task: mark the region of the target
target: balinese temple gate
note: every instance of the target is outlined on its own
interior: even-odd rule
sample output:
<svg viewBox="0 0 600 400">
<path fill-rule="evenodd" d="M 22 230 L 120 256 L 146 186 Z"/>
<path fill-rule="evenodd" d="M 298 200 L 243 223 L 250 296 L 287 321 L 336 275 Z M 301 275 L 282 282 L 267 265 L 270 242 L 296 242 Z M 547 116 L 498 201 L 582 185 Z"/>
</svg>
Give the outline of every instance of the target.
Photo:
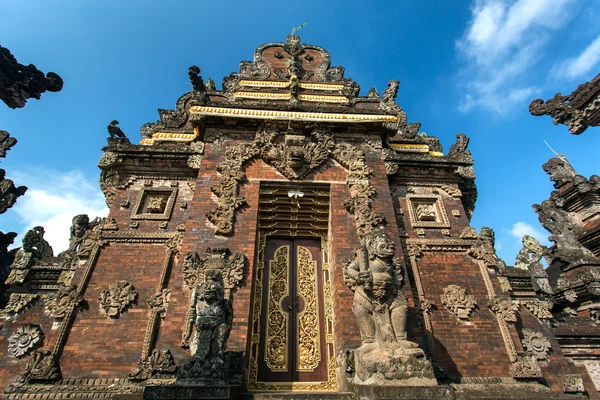
<svg viewBox="0 0 600 400">
<path fill-rule="evenodd" d="M 410 121 L 395 100 L 400 83 L 392 79 L 381 96 L 374 87 L 361 97 L 358 83 L 344 76 L 344 67 L 330 67 L 330 54 L 321 47 L 301 43 L 299 35 L 288 35 L 286 43 L 267 43 L 255 49 L 254 60 L 240 62 L 240 71 L 224 77 L 221 91 L 210 78 L 205 83 L 197 66 L 188 70 L 193 90 L 181 96 L 173 110 L 159 110 L 160 120 L 141 127 L 141 144 L 132 144 L 114 121 L 107 127 L 110 135 L 100 162 L 100 184 L 110 208 L 109 218 L 92 220 L 84 215 L 74 217 L 69 250 L 54 256 L 39 226 L 27 234 L 6 282 L 12 287 L 10 301 L 3 311 L 0 383 L 9 399 L 58 398 L 267 398 L 273 393 L 286 398 L 332 398 L 561 398 L 578 399 L 596 390 L 585 368 L 565 358 L 549 323 L 551 303 L 525 269 L 508 268 L 495 254 L 493 230 L 484 227 L 479 234 L 469 224 L 477 195 L 468 138 L 463 133 L 445 154 L 438 139 L 419 132 L 421 124 Z M 598 262 L 592 253 L 586 265 Z"/>
</svg>

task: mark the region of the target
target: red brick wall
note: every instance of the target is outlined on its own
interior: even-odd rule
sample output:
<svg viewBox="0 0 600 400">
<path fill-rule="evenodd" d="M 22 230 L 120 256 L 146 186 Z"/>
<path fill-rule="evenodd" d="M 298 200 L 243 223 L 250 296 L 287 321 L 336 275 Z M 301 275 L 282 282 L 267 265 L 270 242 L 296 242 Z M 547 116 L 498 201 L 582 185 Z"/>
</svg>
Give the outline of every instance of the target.
<svg viewBox="0 0 600 400">
<path fill-rule="evenodd" d="M 133 370 L 141 355 L 143 341 L 150 312 L 146 300 L 155 294 L 158 282 L 166 255 L 166 247 L 162 244 L 155 245 L 111 243 L 102 250 L 87 289 L 84 295 L 88 305 L 87 309 L 79 310 L 70 331 L 67 344 L 64 348 L 60 364 L 64 378 L 111 377 L 124 377 Z M 121 280 L 125 280 L 133 284 L 138 293 L 136 304 L 130 306 L 117 318 L 110 318 L 100 312 L 99 299 L 101 291 Z"/>
<path fill-rule="evenodd" d="M 509 368 L 510 362 L 495 315 L 487 307 L 487 291 L 478 265 L 465 253 L 451 252 L 423 252 L 422 257 L 417 259 L 425 297 L 437 306 L 430 314 L 436 345 L 436 350 L 441 367 L 451 376 L 458 377 L 493 376 L 510 376 Z M 466 289 L 467 294 L 473 295 L 477 302 L 477 307 L 466 321 L 461 320 L 442 305 L 441 297 L 444 288 L 451 284 L 458 285 Z"/>
</svg>

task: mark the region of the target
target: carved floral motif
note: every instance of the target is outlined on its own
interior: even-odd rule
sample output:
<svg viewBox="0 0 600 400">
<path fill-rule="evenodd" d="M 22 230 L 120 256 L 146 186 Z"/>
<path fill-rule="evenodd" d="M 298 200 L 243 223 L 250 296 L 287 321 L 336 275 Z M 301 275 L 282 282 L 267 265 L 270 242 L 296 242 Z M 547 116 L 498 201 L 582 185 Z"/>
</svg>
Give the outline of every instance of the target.
<svg viewBox="0 0 600 400">
<path fill-rule="evenodd" d="M 127 281 L 123 280 L 109 286 L 109 289 L 102 291 L 99 298 L 100 302 L 100 308 L 109 318 L 118 318 L 126 309 L 129 306 L 136 300 L 138 293 L 135 289 L 134 286 Z"/>
<path fill-rule="evenodd" d="M 230 259 L 226 259 L 230 252 L 229 249 L 221 247 L 209 248 L 206 249 L 207 259 L 201 259 L 197 253 L 188 253 L 184 256 L 183 267 L 183 276 L 185 284 L 191 289 L 197 285 L 202 285 L 208 273 L 214 271 L 218 272 L 222 278 L 226 296 L 229 297 L 229 293 L 238 286 L 243 278 L 245 256 L 240 253 L 234 253 Z"/>
<path fill-rule="evenodd" d="M 146 300 L 151 310 L 155 312 L 162 318 L 164 318 L 167 310 L 168 301 L 170 296 L 171 290 L 169 289 L 164 289 L 161 291 L 157 291 L 154 296 Z"/>
<path fill-rule="evenodd" d="M 489 301 L 488 306 L 494 313 L 504 320 L 508 322 L 516 322 L 516 316 L 515 312 L 519 309 L 519 301 L 513 301 L 509 295 L 505 293 L 503 293 Z"/>
<path fill-rule="evenodd" d="M 47 310 L 53 318 L 59 319 L 63 318 L 76 307 L 82 304 L 84 300 L 82 296 L 77 289 L 77 285 L 71 284 L 73 285 L 61 285 L 56 293 L 53 295 L 44 296 L 45 305 Z"/>
<path fill-rule="evenodd" d="M 450 311 L 455 314 L 458 318 L 466 320 L 477 304 L 477 303 L 473 295 L 468 295 L 465 289 L 457 285 L 449 285 L 444 288 L 444 294 L 441 295 L 442 304 Z"/>
<path fill-rule="evenodd" d="M 585 389 L 582 377 L 580 374 L 565 374 L 565 378 L 564 391 L 566 393 L 584 393 Z"/>
<path fill-rule="evenodd" d="M 17 358 L 23 357 L 29 354 L 33 350 L 41 345 L 44 337 L 43 333 L 39 325 L 28 324 L 24 325 L 19 325 L 16 330 L 8 339 L 8 349 L 11 354 Z"/>
<path fill-rule="evenodd" d="M 511 366 L 511 374 L 513 378 L 529 379 L 532 378 L 541 378 L 542 374 L 541 370 L 536 360 L 536 357 L 530 354 L 521 355 Z"/>
<path fill-rule="evenodd" d="M 549 310 L 552 308 L 552 304 L 550 301 L 540 300 L 535 300 L 533 301 L 526 301 L 522 303 L 533 315 L 540 319 L 549 319 L 554 318 Z"/>
<path fill-rule="evenodd" d="M 35 381 L 51 381 L 61 379 L 61 374 L 58 362 L 55 357 L 50 351 L 46 350 L 41 351 L 37 350 L 32 355 L 26 366 L 24 373 L 21 376 L 20 381 L 24 383 Z"/>
<path fill-rule="evenodd" d="M 11 293 L 9 300 L 4 309 L 0 311 L 0 319 L 9 319 L 17 316 L 32 303 L 39 298 L 39 294 L 13 293 Z"/>
<path fill-rule="evenodd" d="M 128 375 L 131 380 L 145 380 L 149 379 L 158 372 L 163 373 L 173 373 L 177 369 L 173 357 L 168 349 L 155 349 L 147 358 L 139 362 L 135 371 Z"/>
<path fill-rule="evenodd" d="M 540 332 L 539 331 L 527 328 L 524 328 L 522 333 L 523 333 L 522 345 L 526 349 L 527 353 L 531 354 L 538 360 L 544 360 L 544 361 L 548 359 L 548 355 L 551 349 L 551 344 L 547 337 Z"/>
</svg>

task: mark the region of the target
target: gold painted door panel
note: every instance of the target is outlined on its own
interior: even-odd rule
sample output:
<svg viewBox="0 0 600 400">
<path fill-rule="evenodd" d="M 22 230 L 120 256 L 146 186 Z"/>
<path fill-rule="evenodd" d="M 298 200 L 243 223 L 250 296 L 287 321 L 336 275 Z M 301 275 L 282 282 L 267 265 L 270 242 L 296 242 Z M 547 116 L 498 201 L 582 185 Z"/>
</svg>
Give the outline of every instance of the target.
<svg viewBox="0 0 600 400">
<path fill-rule="evenodd" d="M 289 390 L 293 387 L 307 387 L 301 390 L 328 390 L 335 383 L 334 365 L 329 366 L 333 350 L 332 335 L 327 334 L 332 328 L 327 321 L 324 292 L 330 293 L 328 277 L 324 272 L 319 239 L 268 238 L 263 251 L 263 268 L 258 268 L 255 296 L 260 295 L 260 299 L 255 299 L 254 308 L 254 330 L 253 340 L 258 342 L 253 349 L 254 357 L 251 357 L 250 376 L 249 389 L 254 390 Z"/>
</svg>

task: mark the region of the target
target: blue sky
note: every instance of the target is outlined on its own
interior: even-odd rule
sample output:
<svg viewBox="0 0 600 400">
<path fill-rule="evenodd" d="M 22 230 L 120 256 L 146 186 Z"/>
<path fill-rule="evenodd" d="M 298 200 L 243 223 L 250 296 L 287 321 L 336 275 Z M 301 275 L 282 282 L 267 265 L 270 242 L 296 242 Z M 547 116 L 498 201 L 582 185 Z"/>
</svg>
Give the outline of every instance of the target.
<svg viewBox="0 0 600 400">
<path fill-rule="evenodd" d="M 186 71 L 191 64 L 200 65 L 204 79 L 213 77 L 219 89 L 222 78 L 238 68 L 239 61 L 251 59 L 255 48 L 264 42 L 283 41 L 292 28 L 306 22 L 307 26 L 299 32 L 303 42 L 322 46 L 330 52 L 333 64 L 346 67 L 346 76 L 360 83 L 363 96 L 374 85 L 382 92 L 391 78 L 401 81 L 397 103 L 406 110 L 410 122 L 422 122 L 422 131 L 440 138 L 446 152 L 460 131 L 471 138 L 479 196 L 472 222 L 474 227 L 489 226 L 496 230 L 498 254 L 512 266 L 523 233 L 544 239 L 549 235 L 540 227 L 530 205 L 546 199 L 553 187 L 540 165 L 553 155 L 543 141 L 567 157 L 583 176 L 600 173 L 597 160 L 600 136 L 595 127 L 578 136 L 569 135 L 566 126 L 553 126 L 550 117 L 531 117 L 526 107 L 536 97 L 548 98 L 560 91 L 568 93 L 600 71 L 600 0 L 458 0 L 242 2 L 234 1 L 18 1 L 0 0 L 0 45 L 8 47 L 22 64 L 33 63 L 44 72 L 55 71 L 66 81 L 60 93 L 45 93 L 40 101 L 30 100 L 24 109 L 12 110 L 0 103 L 0 126 L 20 141 L 0 164 L 15 183 L 30 186 L 26 195 L 0 219 L 0 230 L 20 232 L 36 225 L 45 225 L 48 239 L 57 252 L 67 247 L 69 221 L 74 214 L 106 215 L 104 200 L 98 186 L 100 149 L 106 144 L 106 125 L 116 118 L 127 135 L 137 143 L 141 124 L 158 119 L 157 108 L 173 108 L 178 97 L 191 89 Z"/>
</svg>

